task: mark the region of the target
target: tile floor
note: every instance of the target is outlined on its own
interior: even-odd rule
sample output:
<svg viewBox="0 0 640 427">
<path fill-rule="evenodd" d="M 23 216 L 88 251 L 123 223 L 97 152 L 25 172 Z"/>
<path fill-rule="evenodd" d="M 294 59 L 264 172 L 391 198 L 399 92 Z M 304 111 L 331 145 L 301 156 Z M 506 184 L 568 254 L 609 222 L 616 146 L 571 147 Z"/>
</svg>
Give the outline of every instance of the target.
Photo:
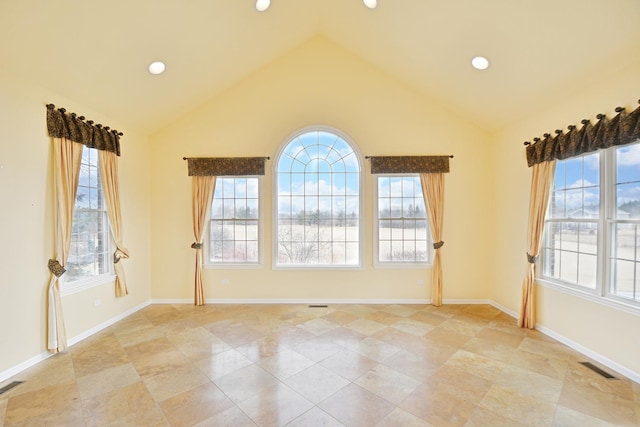
<svg viewBox="0 0 640 427">
<path fill-rule="evenodd" d="M 519 329 L 512 318 L 487 305 L 451 305 L 438 308 L 425 305 L 352 305 L 311 308 L 305 305 L 152 305 L 1 384 L 21 379 L 26 382 L 0 396 L 0 425 L 127 426 L 364 426 L 579 426 L 640 425 L 640 386 L 624 378 L 608 381 L 578 363 L 589 359 L 535 331 Z"/>
</svg>

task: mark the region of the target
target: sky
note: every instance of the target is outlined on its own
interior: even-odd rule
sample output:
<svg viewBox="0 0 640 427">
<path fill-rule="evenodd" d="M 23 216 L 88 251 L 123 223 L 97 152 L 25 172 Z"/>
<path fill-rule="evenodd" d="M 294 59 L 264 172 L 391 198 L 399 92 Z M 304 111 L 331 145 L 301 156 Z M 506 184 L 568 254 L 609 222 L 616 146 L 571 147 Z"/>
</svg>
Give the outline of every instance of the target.
<svg viewBox="0 0 640 427">
<path fill-rule="evenodd" d="M 600 151 L 588 155 L 570 159 L 557 163 L 554 186 L 557 191 L 554 196 L 557 216 L 562 216 L 562 207 L 566 205 L 566 210 L 573 210 L 583 208 L 593 208 L 599 204 L 599 187 Z M 616 159 L 617 168 L 616 172 L 617 204 L 619 206 L 627 202 L 640 201 L 640 142 L 632 145 L 628 145 L 617 148 Z"/>
</svg>

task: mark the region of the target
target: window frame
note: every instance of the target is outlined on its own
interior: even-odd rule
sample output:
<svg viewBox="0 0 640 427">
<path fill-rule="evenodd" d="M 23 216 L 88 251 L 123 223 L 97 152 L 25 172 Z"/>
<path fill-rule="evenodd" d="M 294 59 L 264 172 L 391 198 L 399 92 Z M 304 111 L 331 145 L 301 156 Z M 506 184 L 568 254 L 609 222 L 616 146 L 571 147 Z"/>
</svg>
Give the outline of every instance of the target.
<svg viewBox="0 0 640 427">
<path fill-rule="evenodd" d="M 364 166 L 363 157 L 358 147 L 353 140 L 345 133 L 335 128 L 324 125 L 311 125 L 297 130 L 286 137 L 281 144 L 276 153 L 272 167 L 272 173 L 273 177 L 272 184 L 272 270 L 335 270 L 364 270 L 364 258 L 365 220 L 364 207 L 365 191 L 363 175 L 364 175 Z M 282 265 L 278 263 L 278 227 L 279 223 L 278 202 L 279 195 L 278 186 L 278 165 L 281 157 L 287 147 L 297 138 L 307 133 L 313 132 L 324 132 L 333 134 L 347 143 L 352 150 L 357 160 L 359 169 L 358 174 L 358 207 L 359 211 L 358 222 L 358 263 L 353 265 L 309 264 Z"/>
<path fill-rule="evenodd" d="M 216 188 L 218 188 L 219 180 L 224 178 L 229 179 L 248 178 L 257 179 L 258 183 L 258 262 L 215 262 L 211 261 L 211 245 L 212 241 L 210 237 L 213 211 L 213 206 L 214 198 L 212 195 L 211 208 L 207 222 L 203 247 L 204 265 L 205 269 L 261 269 L 264 265 L 264 214 L 263 176 L 259 175 L 239 175 L 237 176 L 222 176 L 216 177 Z"/>
<path fill-rule="evenodd" d="M 379 230 L 379 194 L 378 190 L 379 186 L 379 178 L 384 177 L 388 178 L 393 177 L 401 178 L 408 177 L 417 177 L 420 181 L 420 174 L 416 173 L 390 173 L 386 174 L 378 174 L 374 175 L 373 184 L 373 201 L 374 205 L 373 214 L 373 234 L 374 238 L 373 253 L 373 262 L 374 268 L 411 269 L 421 269 L 432 268 L 433 264 L 433 246 L 428 215 L 428 211 L 425 204 L 425 215 L 427 239 L 427 260 L 423 262 L 411 261 L 413 262 L 389 261 L 380 261 L 379 250 L 380 239 Z"/>
<path fill-rule="evenodd" d="M 105 255 L 106 271 L 103 273 L 80 278 L 75 280 L 69 280 L 65 273 L 60 278 L 60 290 L 61 296 L 65 296 L 73 294 L 95 287 L 114 282 L 116 278 L 113 260 L 113 258 L 108 255 L 113 253 L 115 246 L 111 232 L 111 227 L 105 199 L 102 187 L 100 164 L 98 159 L 99 153 L 99 149 L 83 146 L 83 158 L 85 153 L 90 153 L 85 150 L 94 150 L 96 159 L 95 166 L 98 172 L 97 181 L 100 187 L 100 196 L 102 200 L 103 209 L 88 209 L 88 211 L 99 212 L 103 215 L 105 223 L 106 245 Z M 81 185 L 79 180 L 76 195 L 76 200 L 74 203 L 74 220 L 72 223 L 72 231 L 74 227 L 76 210 L 77 196 Z M 68 259 L 65 267 L 68 267 Z M 91 168 L 94 164 L 89 163 Z M 82 163 L 84 165 L 84 157 Z"/>
<path fill-rule="evenodd" d="M 544 239 L 541 247 L 541 251 L 537 266 L 537 275 L 536 280 L 540 285 L 554 289 L 636 315 L 640 315 L 640 299 L 634 300 L 617 295 L 611 291 L 613 283 L 612 268 L 611 262 L 614 251 L 612 247 L 615 223 L 631 223 L 640 225 L 640 219 L 622 220 L 616 219 L 617 205 L 616 201 L 617 197 L 616 181 L 617 173 L 617 149 L 640 144 L 640 139 L 630 144 L 598 150 L 600 156 L 599 169 L 599 192 L 600 196 L 599 217 L 596 222 L 598 229 L 596 285 L 593 289 L 582 285 L 565 282 L 548 276 L 544 276 L 545 262 Z M 543 232 L 546 236 L 547 230 L 546 223 L 551 222 L 545 215 L 545 227 Z M 553 197 L 553 190 L 549 197 Z"/>
</svg>

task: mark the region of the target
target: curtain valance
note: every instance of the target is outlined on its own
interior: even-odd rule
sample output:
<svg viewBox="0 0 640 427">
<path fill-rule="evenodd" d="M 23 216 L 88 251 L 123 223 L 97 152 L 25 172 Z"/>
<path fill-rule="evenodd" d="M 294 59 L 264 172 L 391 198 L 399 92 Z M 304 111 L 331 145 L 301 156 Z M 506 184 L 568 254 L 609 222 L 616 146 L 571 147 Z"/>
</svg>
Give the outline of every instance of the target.
<svg viewBox="0 0 640 427">
<path fill-rule="evenodd" d="M 100 124 L 94 125 L 93 121 L 84 121 L 84 116 L 77 116 L 75 113 L 67 114 L 65 108 L 55 109 L 54 104 L 47 104 L 47 123 L 48 133 L 50 137 L 59 138 L 65 138 L 75 142 L 80 143 L 88 147 L 100 150 L 112 152 L 120 157 L 120 143 L 119 138 L 124 134 L 108 127 L 104 127 Z"/>
<path fill-rule="evenodd" d="M 449 173 L 449 158 L 453 156 L 370 156 L 371 166 L 371 174 L 396 173 Z"/>
<path fill-rule="evenodd" d="M 631 143 L 640 138 L 640 106 L 632 112 L 627 114 L 624 107 L 616 107 L 617 115 L 610 119 L 605 114 L 598 114 L 596 124 L 587 119 L 581 121 L 582 127 L 578 128 L 574 125 L 568 126 L 568 131 L 556 130 L 555 135 L 545 134 L 543 139 L 535 138 L 533 144 L 525 142 L 528 166 L 552 160 L 561 160 L 602 149 Z"/>
<path fill-rule="evenodd" d="M 265 162 L 269 157 L 235 157 L 231 158 L 185 158 L 188 162 L 188 176 L 230 176 L 253 175 L 265 175 Z"/>
</svg>

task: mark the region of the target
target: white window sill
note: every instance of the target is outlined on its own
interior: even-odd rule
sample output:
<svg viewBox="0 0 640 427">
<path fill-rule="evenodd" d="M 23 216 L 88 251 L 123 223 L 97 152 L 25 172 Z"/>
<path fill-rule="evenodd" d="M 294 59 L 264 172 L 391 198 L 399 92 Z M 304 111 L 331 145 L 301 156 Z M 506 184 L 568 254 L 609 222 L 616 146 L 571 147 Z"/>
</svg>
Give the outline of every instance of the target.
<svg viewBox="0 0 640 427">
<path fill-rule="evenodd" d="M 427 269 L 432 269 L 433 265 L 430 263 L 413 263 L 407 262 L 403 263 L 399 262 L 395 263 L 389 262 L 374 262 L 374 268 L 387 269 L 418 269 L 422 270 Z"/>
<path fill-rule="evenodd" d="M 79 280 L 74 282 L 68 283 L 61 282 L 60 291 L 62 297 L 81 292 L 88 289 L 110 283 L 114 283 L 117 275 L 109 273 L 99 276 L 86 279 Z"/>
<path fill-rule="evenodd" d="M 262 263 L 205 263 L 204 266 L 205 269 L 262 269 L 265 265 Z"/>
<path fill-rule="evenodd" d="M 583 290 L 553 282 L 543 278 L 536 278 L 536 283 L 541 286 L 555 290 L 560 292 L 578 297 L 604 306 L 625 312 L 633 315 L 640 316 L 640 306 L 639 306 L 609 297 L 599 295 L 594 292 Z"/>
<path fill-rule="evenodd" d="M 337 271 L 360 271 L 365 269 L 361 265 L 347 266 L 318 265 L 290 265 L 285 266 L 279 265 L 273 265 L 273 270 L 304 270 Z"/>
</svg>

